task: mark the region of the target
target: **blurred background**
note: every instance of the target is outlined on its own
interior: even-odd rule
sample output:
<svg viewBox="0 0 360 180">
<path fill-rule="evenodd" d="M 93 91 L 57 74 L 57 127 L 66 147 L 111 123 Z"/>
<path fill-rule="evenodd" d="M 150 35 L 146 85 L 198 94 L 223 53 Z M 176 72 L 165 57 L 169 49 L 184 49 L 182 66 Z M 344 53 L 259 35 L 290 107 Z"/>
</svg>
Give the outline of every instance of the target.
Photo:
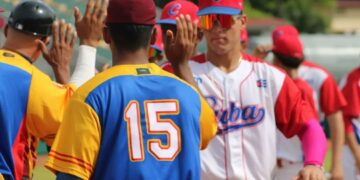
<svg viewBox="0 0 360 180">
<path fill-rule="evenodd" d="M 280 25 L 289 24 L 295 25 L 301 33 L 301 38 L 304 45 L 306 58 L 321 65 L 330 71 L 338 81 L 345 74 L 360 64 L 360 0 L 244 0 L 245 12 L 249 20 L 247 26 L 249 34 L 249 46 L 248 53 L 252 54 L 253 49 L 259 44 L 267 44 L 271 43 L 271 33 L 274 28 Z M 73 9 L 77 5 L 83 13 L 87 0 L 43 0 L 48 4 L 57 12 L 57 19 L 64 19 L 68 22 L 74 22 Z M 4 26 L 11 10 L 21 0 L 0 0 L 0 7 L 6 11 L 0 15 L 0 27 Z M 97 60 L 97 68 L 100 69 L 103 65 L 107 63 L 111 64 L 111 55 L 105 43 L 102 43 L 98 49 Z M 43 167 L 39 166 L 36 170 L 34 179 L 46 179 L 53 178 L 50 172 L 46 171 Z M 36 66 L 53 77 L 51 69 L 43 59 L 36 61 Z M 162 7 L 171 0 L 154 0 L 157 5 L 158 16 L 160 16 Z M 199 48 L 199 52 L 206 52 L 206 42 L 202 42 Z M 46 148 L 42 143 L 39 149 L 40 154 L 46 153 Z M 3 45 L 4 37 L 1 29 L 0 32 L 0 45 Z M 42 165 L 46 156 L 39 156 L 39 164 Z M 73 55 L 76 59 L 77 54 Z M 272 59 L 271 55 L 268 60 Z"/>
<path fill-rule="evenodd" d="M 245 14 L 250 18 L 247 27 L 249 34 L 249 54 L 259 44 L 266 44 L 271 42 L 270 35 L 271 31 L 277 26 L 287 24 L 293 24 L 299 29 L 304 44 L 306 57 L 311 60 L 325 67 L 339 80 L 342 75 L 356 65 L 360 65 L 360 0 L 244 0 Z M 73 22 L 73 10 L 74 6 L 78 6 L 83 12 L 87 0 L 43 0 L 55 9 L 59 19 L 64 19 L 69 22 Z M 106 44 L 103 42 L 98 50 L 97 64 L 98 70 L 106 63 L 110 63 L 111 59 L 111 55 L 107 48 Z M 2 14 L 2 21 L 0 18 L 0 26 L 6 22 L 11 10 L 21 0 L 0 0 L 0 5 L 6 12 Z M 52 75 L 51 69 L 42 59 L 35 64 L 46 72 Z M 160 16 L 162 7 L 171 0 L 154 0 L 158 7 L 158 16 Z M 206 52 L 206 45 L 204 41 L 199 48 L 199 52 Z M 0 39 L 0 45 L 4 38 L 1 32 Z M 193 1 L 197 4 L 197 0 Z"/>
</svg>

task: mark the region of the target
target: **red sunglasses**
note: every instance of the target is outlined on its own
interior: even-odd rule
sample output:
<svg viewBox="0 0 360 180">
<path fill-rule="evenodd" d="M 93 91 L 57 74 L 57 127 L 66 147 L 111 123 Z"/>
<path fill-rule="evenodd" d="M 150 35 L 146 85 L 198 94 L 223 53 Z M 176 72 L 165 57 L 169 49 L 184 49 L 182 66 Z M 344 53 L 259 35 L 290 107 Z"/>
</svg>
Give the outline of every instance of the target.
<svg viewBox="0 0 360 180">
<path fill-rule="evenodd" d="M 230 15 L 216 14 L 210 14 L 208 15 L 200 16 L 200 28 L 207 30 L 209 30 L 213 28 L 216 23 L 218 23 L 222 28 L 229 29 L 236 23 L 236 17 L 239 17 L 237 16 Z"/>
</svg>

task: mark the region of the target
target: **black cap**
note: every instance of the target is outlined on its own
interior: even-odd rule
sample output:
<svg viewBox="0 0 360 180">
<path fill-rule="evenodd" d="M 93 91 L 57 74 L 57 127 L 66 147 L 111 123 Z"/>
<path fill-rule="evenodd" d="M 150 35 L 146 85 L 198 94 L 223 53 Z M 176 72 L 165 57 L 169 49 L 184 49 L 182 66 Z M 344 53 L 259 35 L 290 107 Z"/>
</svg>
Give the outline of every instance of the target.
<svg viewBox="0 0 360 180">
<path fill-rule="evenodd" d="M 8 20 L 8 25 L 13 28 L 22 32 L 28 33 L 37 36 L 43 36 L 43 37 L 51 35 L 52 24 L 55 22 L 56 16 L 53 10 L 49 6 L 44 3 L 40 1 L 36 1 L 30 0 L 32 1 L 25 1 L 17 5 L 12 11 Z"/>
</svg>

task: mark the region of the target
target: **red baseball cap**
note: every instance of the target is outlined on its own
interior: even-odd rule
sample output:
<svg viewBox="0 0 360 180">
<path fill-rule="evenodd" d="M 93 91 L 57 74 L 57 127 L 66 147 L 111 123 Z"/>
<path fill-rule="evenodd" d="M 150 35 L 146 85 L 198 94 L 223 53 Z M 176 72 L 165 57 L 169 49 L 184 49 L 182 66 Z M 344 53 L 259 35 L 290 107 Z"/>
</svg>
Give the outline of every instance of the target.
<svg viewBox="0 0 360 180">
<path fill-rule="evenodd" d="M 154 25 L 156 22 L 156 9 L 155 4 L 153 0 L 110 0 L 109 2 L 107 20 L 106 18 L 106 23 L 114 23 L 127 24 L 150 25 Z"/>
<path fill-rule="evenodd" d="M 210 14 L 219 14 L 232 15 L 236 15 L 240 14 L 243 10 L 243 0 L 199 0 L 199 5 L 200 11 L 199 9 L 198 16 L 200 16 Z"/>
<path fill-rule="evenodd" d="M 176 25 L 176 18 L 180 16 L 181 14 L 190 16 L 192 21 L 197 23 L 198 22 L 198 18 L 197 13 L 199 9 L 198 6 L 193 3 L 189 1 L 183 0 L 175 0 L 165 5 L 165 6 L 162 11 L 162 13 L 159 21 L 156 22 L 159 24 L 171 24 Z"/>
<path fill-rule="evenodd" d="M 248 34 L 247 29 L 243 29 L 242 31 L 241 29 L 240 38 L 241 43 L 244 43 L 248 41 Z"/>
<path fill-rule="evenodd" d="M 277 53 L 284 56 L 292 58 L 302 59 L 304 58 L 303 53 L 303 46 L 299 37 L 299 33 L 295 27 L 290 25 L 286 25 L 284 26 L 280 26 L 274 30 L 272 34 L 273 46 L 273 52 Z"/>
<path fill-rule="evenodd" d="M 151 45 L 151 48 L 153 48 L 160 51 L 163 51 L 163 47 L 162 34 L 161 27 L 159 25 L 155 25 L 155 27 L 157 31 L 157 35 L 155 44 Z"/>
</svg>

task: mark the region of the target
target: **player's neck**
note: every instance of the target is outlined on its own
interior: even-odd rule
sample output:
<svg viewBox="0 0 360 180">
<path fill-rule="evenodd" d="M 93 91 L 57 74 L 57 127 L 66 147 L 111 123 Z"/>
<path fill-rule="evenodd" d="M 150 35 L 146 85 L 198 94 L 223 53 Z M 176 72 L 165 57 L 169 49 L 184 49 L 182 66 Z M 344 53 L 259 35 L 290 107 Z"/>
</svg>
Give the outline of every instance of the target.
<svg viewBox="0 0 360 180">
<path fill-rule="evenodd" d="M 148 55 L 146 50 L 138 50 L 133 52 L 126 51 L 128 52 L 120 52 L 116 51 L 115 53 L 113 50 L 112 55 L 113 53 L 112 58 L 113 66 L 117 65 L 134 64 L 147 64 L 149 63 L 148 59 Z"/>
<path fill-rule="evenodd" d="M 296 69 L 286 69 L 286 71 L 290 78 L 294 80 L 298 78 L 298 70 Z"/>
<path fill-rule="evenodd" d="M 240 59 L 242 55 L 241 51 L 239 50 L 235 50 L 237 51 L 232 51 L 226 54 L 219 55 L 211 51 L 208 51 L 207 54 L 207 60 L 209 61 L 215 66 L 221 70 L 226 73 L 229 73 L 235 70 L 236 70 L 240 63 Z"/>
<path fill-rule="evenodd" d="M 36 54 L 35 51 L 36 53 L 36 48 L 28 47 L 20 47 L 15 45 L 14 47 L 13 44 L 5 43 L 5 45 L 1 48 L 3 49 L 18 53 L 18 54 L 22 54 L 20 55 L 25 56 L 31 59 L 32 62 L 35 62 L 37 58 L 35 54 Z"/>
</svg>

